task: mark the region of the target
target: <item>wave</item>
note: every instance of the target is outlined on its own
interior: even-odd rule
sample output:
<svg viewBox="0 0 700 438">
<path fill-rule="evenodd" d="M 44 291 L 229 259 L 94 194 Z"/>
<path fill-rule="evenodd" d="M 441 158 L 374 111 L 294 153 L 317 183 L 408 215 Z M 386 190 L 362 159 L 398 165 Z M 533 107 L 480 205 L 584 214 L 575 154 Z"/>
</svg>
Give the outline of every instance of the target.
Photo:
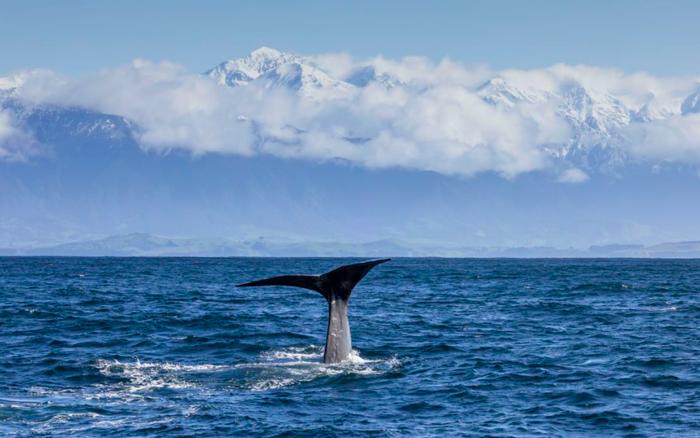
<svg viewBox="0 0 700 438">
<path fill-rule="evenodd" d="M 302 347 L 291 347 L 265 352 L 260 355 L 260 361 L 238 364 L 234 368 L 248 371 L 247 380 L 242 386 L 246 389 L 252 391 L 262 391 L 282 388 L 298 384 L 310 382 L 320 378 L 351 376 L 363 376 L 378 375 L 392 370 L 400 366 L 400 361 L 395 357 L 371 360 L 362 358 L 356 350 L 352 351 L 348 359 L 339 363 L 327 364 L 321 362 L 323 355 L 323 346 L 309 345 Z"/>
<path fill-rule="evenodd" d="M 142 392 L 160 389 L 183 389 L 198 386 L 195 382 L 186 380 L 186 374 L 191 373 L 214 372 L 229 369 L 231 366 L 207 364 L 181 364 L 169 362 L 142 362 L 138 359 L 133 362 L 122 362 L 118 360 L 109 360 L 99 359 L 94 365 L 103 376 L 121 378 L 126 380 L 126 386 L 122 388 L 128 392 Z"/>
<path fill-rule="evenodd" d="M 94 366 L 102 376 L 114 379 L 121 379 L 119 383 L 101 385 L 94 397 L 116 397 L 147 393 L 160 390 L 187 390 L 201 388 L 207 386 L 209 390 L 238 388 L 247 391 L 264 391 L 282 388 L 313 381 L 320 378 L 343 376 L 367 376 L 378 375 L 400 367 L 400 361 L 395 357 L 384 359 L 364 359 L 354 349 L 348 359 L 335 365 L 322 363 L 323 347 L 316 345 L 305 345 L 272 350 L 261 353 L 253 361 L 228 365 L 212 364 L 189 364 L 135 360 L 130 362 L 102 359 L 97 360 Z M 201 373 L 216 374 L 212 377 L 202 377 Z"/>
</svg>

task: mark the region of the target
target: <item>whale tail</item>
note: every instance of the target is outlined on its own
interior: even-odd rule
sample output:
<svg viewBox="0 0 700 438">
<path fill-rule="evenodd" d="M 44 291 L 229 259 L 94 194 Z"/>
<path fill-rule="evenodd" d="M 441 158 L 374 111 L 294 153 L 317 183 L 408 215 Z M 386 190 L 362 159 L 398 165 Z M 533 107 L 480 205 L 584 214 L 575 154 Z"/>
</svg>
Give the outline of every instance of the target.
<svg viewBox="0 0 700 438">
<path fill-rule="evenodd" d="M 365 276 L 371 269 L 379 264 L 389 261 L 391 259 L 382 259 L 358 263 L 342 266 L 326 273 L 319 275 L 285 275 L 241 284 L 237 287 L 272 286 L 287 286 L 298 287 L 316 291 L 323 295 L 327 299 L 329 311 L 328 325 L 324 355 L 324 363 L 337 363 L 347 359 L 352 351 L 351 336 L 348 318 L 348 301 L 353 289 Z"/>
<path fill-rule="evenodd" d="M 278 276 L 237 285 L 237 287 L 278 286 L 286 286 L 297 287 L 312 290 L 320 293 L 328 300 L 335 298 L 339 298 L 346 301 L 348 300 L 354 288 L 367 274 L 371 269 L 378 265 L 389 261 L 391 259 L 381 259 L 372 261 L 351 264 L 342 266 L 321 275 L 290 275 Z"/>
</svg>

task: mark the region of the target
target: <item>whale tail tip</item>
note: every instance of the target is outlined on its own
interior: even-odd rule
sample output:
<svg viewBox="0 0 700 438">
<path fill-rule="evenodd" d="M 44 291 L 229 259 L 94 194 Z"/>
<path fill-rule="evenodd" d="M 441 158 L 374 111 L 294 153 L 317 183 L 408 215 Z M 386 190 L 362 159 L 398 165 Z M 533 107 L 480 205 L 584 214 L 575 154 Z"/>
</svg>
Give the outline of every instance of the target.
<svg viewBox="0 0 700 438">
<path fill-rule="evenodd" d="M 319 275 L 286 275 L 273 277 L 240 284 L 236 287 L 277 286 L 287 286 L 304 288 L 318 292 L 328 299 L 335 295 L 347 301 L 353 289 L 367 274 L 371 269 L 380 264 L 390 261 L 392 259 L 386 258 L 369 261 L 345 265 L 323 274 Z"/>
</svg>

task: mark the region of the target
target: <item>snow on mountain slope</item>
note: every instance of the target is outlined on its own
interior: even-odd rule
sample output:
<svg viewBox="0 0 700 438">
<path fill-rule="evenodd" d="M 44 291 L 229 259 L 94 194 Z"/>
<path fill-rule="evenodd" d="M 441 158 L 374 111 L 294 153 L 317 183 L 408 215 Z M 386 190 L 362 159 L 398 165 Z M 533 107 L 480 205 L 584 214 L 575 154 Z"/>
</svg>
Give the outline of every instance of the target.
<svg viewBox="0 0 700 438">
<path fill-rule="evenodd" d="M 365 87 L 373 83 L 385 88 L 389 89 L 400 86 L 406 86 L 406 83 L 391 75 L 385 72 L 379 74 L 375 66 L 370 65 L 360 67 L 351 72 L 349 76 L 345 78 L 345 81 L 358 87 Z"/>
<path fill-rule="evenodd" d="M 700 88 L 685 99 L 682 104 L 681 109 L 682 114 L 700 113 Z"/>
<path fill-rule="evenodd" d="M 493 105 L 509 108 L 521 103 L 538 103 L 545 102 L 554 96 L 545 91 L 533 88 L 523 89 L 514 86 L 501 77 L 496 77 L 487 81 L 477 89 L 477 94 L 485 101 Z"/>
<path fill-rule="evenodd" d="M 300 62 L 301 58 L 296 55 L 283 53 L 267 47 L 261 47 L 243 58 L 230 60 L 221 63 L 205 73 L 220 84 L 234 87 L 247 84 L 256 79 L 263 74 L 274 69 L 284 64 Z"/>
<path fill-rule="evenodd" d="M 570 141 L 566 144 L 544 146 L 548 153 L 556 159 L 570 158 L 580 162 L 587 150 L 605 148 L 610 149 L 620 142 L 619 131 L 633 121 L 655 120 L 668 114 L 665 108 L 657 109 L 657 102 L 652 100 L 646 107 L 635 109 L 629 108 L 618 98 L 608 93 L 585 89 L 580 83 L 570 82 L 556 90 L 542 88 L 534 85 L 516 86 L 503 77 L 495 76 L 472 91 L 485 102 L 507 112 L 523 105 L 548 105 L 554 107 L 556 114 L 570 126 L 572 133 Z M 388 90 L 393 88 L 410 86 L 385 72 L 381 72 L 372 64 L 359 64 L 344 78 L 334 78 L 316 64 L 311 58 L 281 52 L 263 47 L 242 58 L 223 62 L 206 73 L 219 84 L 232 87 L 254 84 L 267 88 L 281 88 L 289 90 L 305 98 L 316 100 L 351 98 L 358 89 L 374 84 Z M 589 160 L 583 159 L 587 167 L 596 165 Z M 612 153 L 619 158 L 620 154 Z"/>
<path fill-rule="evenodd" d="M 212 78 L 219 84 L 234 87 L 255 83 L 265 88 L 280 88 L 292 90 L 307 98 L 318 99 L 347 97 L 353 91 L 354 86 L 346 82 L 332 78 L 307 58 L 293 54 L 284 53 L 267 47 L 262 47 L 243 58 L 226 61 L 206 72 L 208 76 Z"/>
<path fill-rule="evenodd" d="M 102 113 L 83 108 L 52 105 L 28 105 L 12 98 L 0 99 L 0 109 L 6 110 L 12 113 L 17 124 L 29 130 L 37 140 L 50 144 L 62 142 L 67 139 L 79 139 L 82 141 L 99 140 L 120 141 L 132 141 L 137 127 L 130 121 L 120 116 Z"/>
<path fill-rule="evenodd" d="M 649 92 L 646 102 L 639 107 L 627 105 L 622 99 L 606 91 L 586 88 L 576 81 L 566 80 L 560 86 L 553 88 L 539 87 L 535 85 L 517 86 L 502 77 L 494 77 L 477 88 L 477 93 L 485 102 L 505 110 L 512 110 L 522 105 L 547 105 L 554 108 L 557 116 L 564 120 L 570 128 L 571 136 L 567 144 L 544 146 L 548 153 L 557 160 L 563 160 L 590 170 L 608 169 L 623 165 L 628 157 L 623 147 L 625 142 L 624 131 L 631 123 L 646 123 L 669 118 L 681 114 L 677 102 L 667 99 L 661 100 Z M 692 95 L 686 99 L 684 106 L 688 112 L 693 106 Z"/>
<path fill-rule="evenodd" d="M 604 155 L 607 162 L 609 153 L 601 154 L 599 149 L 607 149 L 608 141 L 615 130 L 630 122 L 627 109 L 611 95 L 592 95 L 578 84 L 574 83 L 555 89 L 544 89 L 533 85 L 517 86 L 502 77 L 495 77 L 487 81 L 476 90 L 478 96 L 484 101 L 505 111 L 514 111 L 523 106 L 552 108 L 557 116 L 565 121 L 570 128 L 570 140 L 564 144 L 547 145 L 543 147 L 549 155 L 557 161 L 565 161 L 578 167 L 589 169 L 592 165 L 589 154 L 592 149 L 598 149 L 596 161 L 599 161 Z"/>
<path fill-rule="evenodd" d="M 345 82 L 338 80 L 332 78 L 324 72 L 317 68 L 307 64 L 295 62 L 280 65 L 274 69 L 266 72 L 257 78 L 255 82 L 259 83 L 266 88 L 281 88 L 293 90 L 297 92 L 304 97 L 316 100 L 321 100 L 331 98 L 339 98 L 350 97 L 354 90 L 354 86 Z"/>
<path fill-rule="evenodd" d="M 620 100 L 606 93 L 589 92 L 581 86 L 576 85 L 563 92 L 561 96 L 562 100 L 559 106 L 559 113 L 575 127 L 578 132 L 584 133 L 588 132 L 607 138 L 612 135 L 620 128 L 630 123 L 630 112 Z"/>
<path fill-rule="evenodd" d="M 534 87 L 520 88 L 514 86 L 502 78 L 497 77 L 488 81 L 477 89 L 477 94 L 487 103 L 509 109 L 521 104 L 534 104 L 549 103 L 555 105 L 557 113 L 571 124 L 577 137 L 582 137 L 586 133 L 598 134 L 602 137 L 609 137 L 616 130 L 630 123 L 631 118 L 629 109 L 618 99 L 611 95 L 587 90 L 579 84 L 571 84 L 554 91 L 539 89 Z"/>
<path fill-rule="evenodd" d="M 404 166 L 427 170 L 444 169 L 440 164 L 456 155 L 475 155 L 464 160 L 467 175 L 470 162 L 501 156 L 517 162 L 521 154 L 545 152 L 558 171 L 575 167 L 593 171 L 624 165 L 629 155 L 629 130 L 700 112 L 700 89 L 691 81 L 678 85 L 670 78 L 639 77 L 582 66 L 557 66 L 536 70 L 509 70 L 476 74 L 457 64 L 410 60 L 388 60 L 381 58 L 353 62 L 341 56 L 304 56 L 262 47 L 244 57 L 223 62 L 205 73 L 215 84 L 198 75 L 173 76 L 165 65 L 165 79 L 159 82 L 160 66 L 152 64 L 143 69 L 136 63 L 116 75 L 96 75 L 92 86 L 98 96 L 60 106 L 55 98 L 43 103 L 25 103 L 16 90 L 42 90 L 55 82 L 39 81 L 32 88 L 24 85 L 29 75 L 0 78 L 0 109 L 12 113 L 12 120 L 29 128 L 38 139 L 63 138 L 139 139 L 138 133 L 159 127 L 180 144 L 171 145 L 199 152 L 269 151 L 287 156 L 330 158 L 339 150 L 338 158 L 381 157 L 380 166 Z M 149 91 L 148 98 L 132 99 L 115 106 L 94 103 L 96 99 L 106 102 L 98 84 L 106 78 L 130 76 L 135 78 L 131 89 Z M 283 108 L 268 90 L 287 90 L 291 109 Z M 245 121 L 251 127 L 248 138 L 244 122 L 240 131 L 230 132 L 231 120 Z M 237 149 L 228 145 L 236 134 L 239 142 L 251 142 Z M 201 139 L 210 134 L 216 147 L 205 148 Z M 520 171 L 539 170 L 543 165 L 514 166 Z M 474 168 L 502 171 L 500 158 L 497 166 L 483 165 Z M 74 81 L 70 96 L 83 90 L 79 81 Z M 264 149 L 264 141 L 287 145 Z M 304 142 L 309 139 L 319 142 L 304 150 Z M 116 88 L 130 82 L 113 81 L 109 87 Z M 163 114 L 168 117 L 152 118 L 150 114 Z M 432 160 L 430 166 L 421 163 Z"/>
<path fill-rule="evenodd" d="M 680 108 L 675 101 L 662 101 L 656 97 L 653 93 L 649 93 L 648 100 L 636 111 L 631 114 L 631 121 L 643 123 L 666 119 L 680 114 Z"/>
</svg>

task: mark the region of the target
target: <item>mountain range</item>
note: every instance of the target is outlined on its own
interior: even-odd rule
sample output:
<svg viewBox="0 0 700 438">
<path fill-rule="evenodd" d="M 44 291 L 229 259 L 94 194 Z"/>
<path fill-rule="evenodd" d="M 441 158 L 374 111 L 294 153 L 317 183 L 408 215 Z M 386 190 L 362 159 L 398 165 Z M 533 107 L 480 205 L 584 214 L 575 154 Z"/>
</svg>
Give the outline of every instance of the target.
<svg viewBox="0 0 700 438">
<path fill-rule="evenodd" d="M 484 102 L 504 110 L 525 104 L 546 104 L 556 109 L 556 114 L 570 129 L 568 140 L 561 143 L 540 145 L 552 159 L 593 172 L 626 164 L 631 159 L 622 146 L 625 128 L 680 116 L 700 113 L 700 83 L 686 94 L 655 93 L 653 89 L 641 96 L 617 96 L 612 93 L 588 88 L 583 84 L 574 80 L 568 80 L 556 86 L 510 80 L 504 75 L 497 75 L 473 86 L 467 84 Z M 224 87 L 236 88 L 250 86 L 266 89 L 284 89 L 311 101 L 324 101 L 350 98 L 363 88 L 372 87 L 407 89 L 411 90 L 429 88 L 431 84 L 420 81 L 405 80 L 390 71 L 379 71 L 376 65 L 359 65 L 335 77 L 317 58 L 287 53 L 263 46 L 244 57 L 221 62 L 203 74 Z M 32 104 L 17 98 L 25 80 L 21 74 L 14 77 L 0 78 L 0 108 L 12 112 L 18 123 L 36 136 L 40 141 L 57 136 L 70 136 L 80 140 L 109 141 L 138 136 L 139 129 L 138 122 L 125 117 L 74 106 Z"/>
<path fill-rule="evenodd" d="M 540 247 L 474 247 L 415 245 L 406 242 L 387 240 L 359 243 L 321 242 L 271 242 L 261 238 L 252 240 L 236 240 L 223 238 L 197 239 L 159 237 L 142 233 L 125 234 L 101 239 L 82 241 L 43 247 L 11 248 L 0 249 L 1 256 L 90 256 L 145 257 L 295 257 L 415 257 L 540 258 L 700 258 L 700 241 L 663 243 L 654 245 L 615 245 L 593 246 L 587 249 Z"/>
<path fill-rule="evenodd" d="M 652 85 L 646 93 L 602 91 L 583 80 L 568 79 L 555 84 L 506 71 L 465 80 L 464 88 L 501 118 L 524 112 L 531 118 L 549 117 L 542 108 L 554 108 L 554 116 L 567 130 L 563 142 L 544 138 L 538 146 L 556 171 L 527 172 L 503 178 L 498 172 L 484 171 L 464 177 L 441 171 L 439 165 L 450 166 L 452 142 L 444 142 L 445 156 L 428 148 L 426 157 L 438 163 L 438 167 L 366 165 L 341 156 L 304 155 L 294 160 L 285 155 L 299 150 L 298 135 L 311 134 L 308 126 L 285 125 L 271 133 L 255 115 L 231 114 L 222 124 L 251 124 L 257 143 L 276 141 L 285 144 L 281 154 L 262 147 L 262 153 L 246 154 L 189 151 L 178 145 L 156 148 L 144 143 L 149 126 L 124 112 L 52 98 L 42 102 L 26 98 L 36 88 L 21 74 L 0 79 L 0 115 L 9 114 L 19 133 L 0 143 L 0 247 L 12 248 L 5 252 L 46 251 L 57 254 L 91 254 L 81 241 L 102 255 L 190 254 L 211 255 L 381 255 L 381 250 L 395 255 L 511 255 L 505 248 L 531 248 L 517 254 L 594 254 L 598 244 L 642 245 L 601 252 L 622 257 L 664 253 L 653 242 L 695 240 L 700 207 L 688 200 L 697 198 L 697 170 L 693 165 L 663 159 L 648 163 L 629 151 L 629 130 L 666 121 L 688 120 L 700 112 L 700 89 L 686 86 L 670 91 Z M 420 64 L 413 69 L 399 68 L 385 60 L 354 63 L 348 68 L 322 57 L 291 54 L 261 47 L 247 56 L 220 63 L 197 77 L 217 90 L 280 91 L 299 98 L 299 105 L 322 109 L 319 123 L 323 123 L 326 112 L 351 102 L 387 96 L 422 96 L 444 83 L 461 83 L 463 77 L 441 73 L 440 65 L 430 74 L 418 75 Z M 337 137 L 380 161 L 383 149 L 369 149 L 371 144 L 381 144 L 381 138 L 338 128 Z M 487 149 L 474 159 L 509 160 L 511 138 L 507 136 L 502 157 Z M 172 248 L 154 236 L 197 236 L 189 241 L 175 240 Z M 444 134 L 449 141 L 453 130 L 461 129 L 459 120 L 447 120 Z M 434 127 L 415 128 L 430 146 Z M 139 236 L 134 247 L 125 246 L 123 236 Z M 534 129 L 527 120 L 516 122 L 526 134 Z M 398 117 L 392 128 L 405 129 L 405 121 Z M 372 117 L 354 123 L 361 128 L 372 123 Z M 556 66 L 547 71 L 552 75 L 565 67 Z M 372 107 L 382 117 L 382 103 Z M 381 137 L 390 128 L 374 130 Z M 121 244 L 112 247 L 111 235 Z M 320 144 L 334 140 L 321 136 Z"/>
</svg>

